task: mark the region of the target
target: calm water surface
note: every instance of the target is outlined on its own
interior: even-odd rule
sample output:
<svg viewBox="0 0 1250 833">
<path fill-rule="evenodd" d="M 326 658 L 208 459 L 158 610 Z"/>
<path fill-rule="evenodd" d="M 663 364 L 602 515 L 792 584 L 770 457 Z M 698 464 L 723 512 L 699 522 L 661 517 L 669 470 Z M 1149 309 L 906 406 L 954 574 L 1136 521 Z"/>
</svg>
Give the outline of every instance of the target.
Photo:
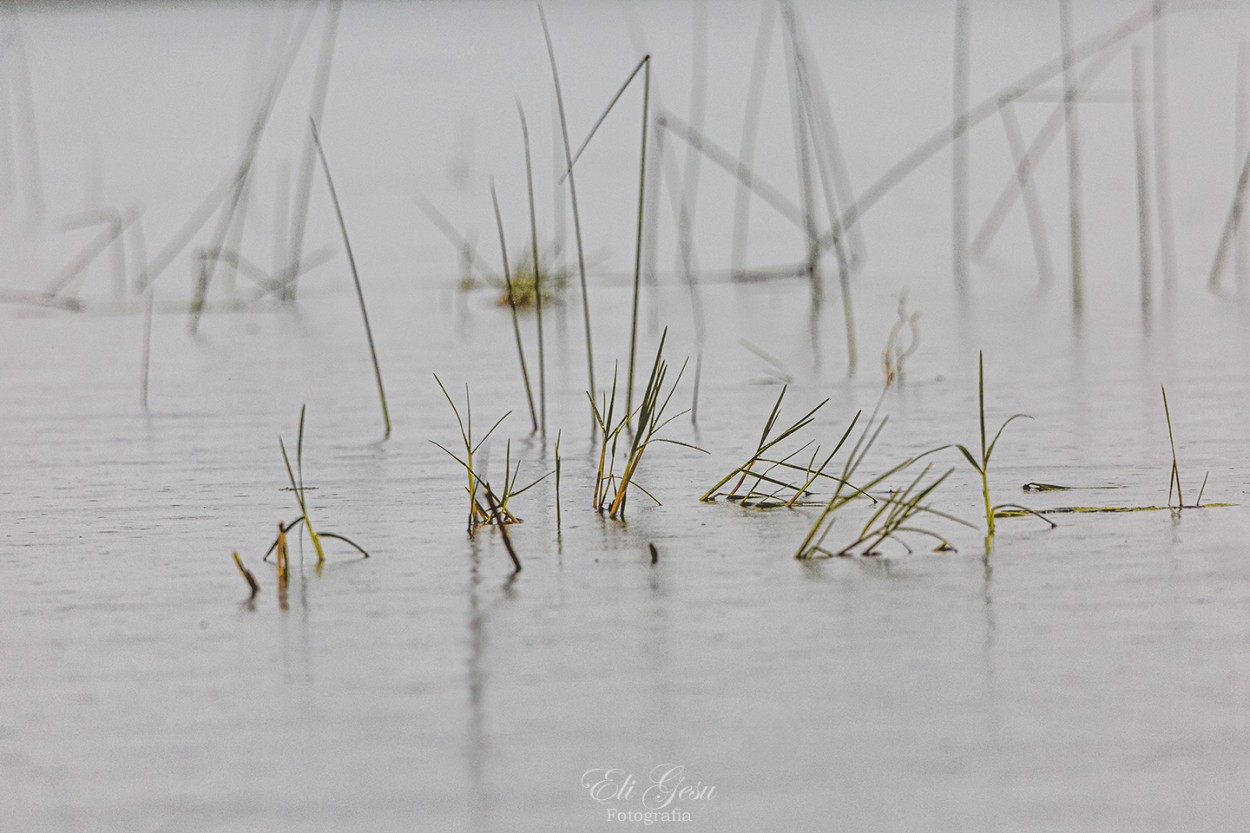
<svg viewBox="0 0 1250 833">
<path fill-rule="evenodd" d="M 321 179 L 315 186 L 308 242 L 336 253 L 302 285 L 299 305 L 210 313 L 193 339 L 186 332 L 190 253 L 158 281 L 148 412 L 139 405 L 143 302 L 113 303 L 107 256 L 85 272 L 82 315 L 10 305 L 0 310 L 0 518 L 0 831 L 591 830 L 645 827 L 608 814 L 638 809 L 654 766 L 675 763 L 706 798 L 673 800 L 691 819 L 657 826 L 694 831 L 1235 829 L 1250 809 L 1250 563 L 1246 468 L 1250 307 L 1203 287 L 1233 183 L 1232 92 L 1241 9 L 1177 14 L 1171 27 L 1178 275 L 1143 324 L 1138 292 L 1131 119 L 1124 103 L 1089 104 L 1087 114 L 1087 306 L 1074 322 L 1068 295 L 1062 149 L 1038 172 L 1060 282 L 1037 290 L 1027 228 L 1015 214 L 961 301 L 949 284 L 949 156 L 938 156 L 864 222 L 869 263 L 855 279 L 860 366 L 849 380 L 838 302 L 812 324 L 806 283 L 701 284 L 707 340 L 696 342 L 690 291 L 672 272 L 676 234 L 663 214 L 659 283 L 644 290 L 640 353 L 650 356 L 665 324 L 671 361 L 703 355 L 697 426 L 678 418 L 668 435 L 710 452 L 656 445 L 639 475 L 664 506 L 633 498 L 626 525 L 589 509 L 594 467 L 579 294 L 548 316 L 549 438 L 532 437 L 507 314 L 492 290 L 457 293 L 457 253 L 425 220 L 413 197 L 423 193 L 493 254 L 487 180 L 497 174 L 513 245 L 525 242 L 522 164 L 512 96 L 521 95 L 534 121 L 544 238 L 555 238 L 548 83 L 534 11 L 526 5 L 347 4 L 323 133 L 357 251 L 395 425 L 386 443 L 354 295 Z M 141 206 L 148 252 L 158 251 L 233 162 L 257 89 L 249 75 L 285 19 L 264 5 L 24 9 L 46 192 L 44 224 L 16 197 L 4 206 L 5 289 L 39 291 L 98 233 L 59 227 L 83 208 Z M 1171 456 L 1158 385 L 1166 383 L 1187 503 L 1209 471 L 1204 499 L 1239 505 L 1202 511 L 1061 515 L 1054 531 L 1034 519 L 1002 520 L 990 555 L 979 531 L 935 520 L 959 550 L 801 563 L 792 559 L 814 510 L 754 512 L 696 497 L 749 452 L 786 376 L 786 416 L 828 399 L 809 436 L 828 445 L 881 395 L 880 359 L 901 289 L 920 316 L 921 345 L 881 404 L 890 421 L 865 466 L 876 472 L 936 444 L 977 442 L 976 359 L 985 350 L 988 419 L 1030 413 L 1006 431 L 991 468 L 995 498 L 1036 507 L 1164 505 Z M 853 180 L 861 188 L 949 117 L 949 9 L 804 7 L 812 42 L 849 44 L 818 55 L 839 103 Z M 664 102 L 684 113 L 690 80 L 689 6 L 582 4 L 549 8 L 579 135 L 636 60 L 627 29 L 634 19 L 652 45 Z M 584 170 L 597 376 L 627 358 L 634 168 L 636 110 L 624 110 Z M 515 578 L 496 534 L 464 535 L 463 473 L 428 440 L 454 444 L 458 431 L 431 373 L 459 392 L 469 383 L 478 430 L 512 410 L 487 452 L 497 473 L 509 438 L 524 481 L 553 468 L 554 432 L 562 430 L 561 528 L 552 478 L 516 499 L 512 538 L 526 568 Z M 320 16 L 263 143 L 242 247 L 268 269 L 282 215 L 274 195 L 297 171 Z M 975 9 L 974 101 L 1054 54 L 1055 10 L 1037 3 L 1015 14 Z M 759 6 L 732 3 L 708 9 L 708 131 L 736 148 Z M 262 557 L 278 520 L 297 516 L 276 439 L 295 440 L 301 403 L 308 406 L 303 462 L 313 520 L 366 546 L 370 560 L 335 545 L 321 569 L 305 539 L 286 598 Z M 726 267 L 732 188 L 705 166 L 695 229 L 701 266 Z M 760 167 L 794 192 L 779 41 L 761 126 Z M 1011 169 L 996 123 L 974 134 L 974 223 Z M 981 484 L 950 449 L 933 459 L 955 470 L 933 503 L 976 524 Z M 792 262 L 802 241 L 758 206 L 751 263 Z M 631 794 L 598 804 L 582 781 L 601 769 L 620 769 L 642 782 Z M 1078 35 L 1092 35 L 1135 9 L 1111 2 L 1079 10 Z M 238 549 L 263 586 L 251 602 L 228 556 Z M 1108 69 L 1105 92 L 1127 89 L 1124 53 Z M 1035 131 L 1053 104 L 1020 104 L 1021 121 Z M 1023 494 L 1029 480 L 1085 487 L 1083 491 Z M 867 515 L 854 508 L 832 537 L 853 535 Z M 522 318 L 532 367 L 536 359 L 532 315 Z M 689 369 L 673 407 L 692 404 Z"/>
</svg>

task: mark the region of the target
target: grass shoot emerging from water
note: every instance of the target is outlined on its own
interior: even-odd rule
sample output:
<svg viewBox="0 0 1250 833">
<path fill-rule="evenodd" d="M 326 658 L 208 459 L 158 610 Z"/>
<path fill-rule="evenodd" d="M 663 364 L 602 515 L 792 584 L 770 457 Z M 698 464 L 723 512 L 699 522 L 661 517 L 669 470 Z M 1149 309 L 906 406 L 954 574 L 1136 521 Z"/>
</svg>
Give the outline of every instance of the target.
<svg viewBox="0 0 1250 833">
<path fill-rule="evenodd" d="M 466 490 L 469 500 L 467 531 L 471 537 L 479 526 L 519 523 L 520 519 L 511 512 L 508 505 L 511 499 L 527 491 L 549 476 L 550 472 L 518 489 L 520 460 L 514 468 L 511 462 L 510 441 L 506 444 L 503 490 L 498 492 L 493 491 L 476 464 L 480 461 L 479 450 L 512 412 L 502 415 L 479 440 L 474 441 L 471 398 L 467 384 L 464 417 L 438 376 L 433 375 L 456 418 L 464 447 L 463 458 L 436 441 L 429 441 L 449 456 L 465 470 L 467 478 Z"/>
<path fill-rule="evenodd" d="M 359 552 L 367 559 L 370 555 L 359 545 L 342 535 L 332 532 L 316 531 L 309 516 L 302 473 L 302 453 L 306 408 L 301 406 L 297 443 L 296 465 L 293 469 L 283 438 L 279 437 L 279 443 L 291 490 L 295 495 L 301 514 L 298 518 L 286 525 L 279 523 L 277 538 L 266 553 L 265 560 L 277 549 L 278 555 L 278 567 L 280 579 L 287 572 L 286 559 L 287 544 L 285 535 L 302 523 L 309 535 L 317 555 L 317 564 L 321 565 L 326 560 L 322 539 L 332 539 L 342 541 Z"/>
<path fill-rule="evenodd" d="M 1173 431 L 1165 388 L 1161 384 L 1161 392 L 1167 425 L 1172 458 L 1169 486 L 1168 506 L 1172 508 L 1172 495 L 1174 490 L 1177 498 L 1176 510 L 1186 508 L 1183 501 L 1180 478 Z M 1209 472 L 1204 477 L 1195 503 L 1192 508 L 1200 508 L 1202 504 L 1202 498 Z"/>
<path fill-rule="evenodd" d="M 1005 428 L 1013 421 L 1020 418 L 1032 419 L 1029 415 L 1020 413 L 1014 414 L 1006 419 L 999 427 L 992 440 L 987 443 L 987 436 L 984 391 L 984 368 L 983 353 L 979 353 L 978 380 L 978 390 L 980 441 L 980 456 L 975 456 L 964 444 L 955 444 L 958 449 L 981 478 L 987 533 L 987 538 L 992 538 L 995 533 L 995 518 L 997 510 L 1011 508 L 1037 517 L 1053 527 L 1057 524 L 1034 511 L 1020 505 L 1007 503 L 996 506 L 992 504 L 988 476 L 988 470 L 993 451 Z"/>
</svg>

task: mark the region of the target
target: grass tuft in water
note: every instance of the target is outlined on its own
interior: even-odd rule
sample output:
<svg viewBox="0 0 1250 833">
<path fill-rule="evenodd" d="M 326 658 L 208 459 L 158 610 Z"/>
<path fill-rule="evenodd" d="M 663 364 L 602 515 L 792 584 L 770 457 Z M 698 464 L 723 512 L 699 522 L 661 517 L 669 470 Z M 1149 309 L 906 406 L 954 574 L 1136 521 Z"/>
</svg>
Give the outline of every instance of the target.
<svg viewBox="0 0 1250 833">
<path fill-rule="evenodd" d="M 527 491 L 548 477 L 553 472 L 548 472 L 523 487 L 518 488 L 520 461 L 514 467 L 511 462 L 510 441 L 506 443 L 503 489 L 498 492 L 492 491 L 477 464 L 480 449 L 512 412 L 507 412 L 493 423 L 490 429 L 479 439 L 475 441 L 473 433 L 471 397 L 466 383 L 465 390 L 465 414 L 463 418 L 459 409 L 438 376 L 434 373 L 434 378 L 456 417 L 464 450 L 462 457 L 433 439 L 429 441 L 449 456 L 465 470 L 467 479 L 466 491 L 469 499 L 469 510 L 466 530 L 471 537 L 478 527 L 508 523 L 519 523 L 520 519 L 511 512 L 508 505 L 511 499 Z M 494 508 L 489 507 L 492 500 L 496 502 Z"/>
<path fill-rule="evenodd" d="M 834 491 L 796 552 L 795 558 L 805 560 L 857 554 L 871 556 L 880 554 L 880 546 L 891 540 L 912 552 L 904 536 L 920 536 L 938 540 L 937 551 L 953 550 L 947 539 L 932 530 L 917 524 L 916 519 L 922 512 L 967 526 L 973 526 L 958 518 L 930 507 L 925 501 L 949 475 L 949 471 L 926 482 L 932 467 L 927 466 L 902 489 L 891 492 L 881 499 L 872 498 L 869 492 L 912 466 L 923 458 L 946 447 L 936 447 L 904 460 L 859 487 L 850 485 L 889 419 L 877 419 L 874 411 L 848 454 Z M 861 496 L 871 499 L 876 507 L 857 535 L 847 544 L 836 549 L 826 546 L 825 542 L 835 525 L 839 511 Z"/>
<path fill-rule="evenodd" d="M 652 443 L 668 443 L 707 453 L 692 444 L 658 436 L 663 429 L 675 419 L 686 414 L 686 410 L 667 418 L 665 414 L 686 367 L 685 361 L 675 379 L 665 392 L 668 365 L 662 356 L 668 328 L 662 334 L 650 374 L 638 407 L 632 412 L 627 411 L 616 418 L 617 376 L 615 372 L 610 394 L 604 393 L 601 407 L 596 403 L 592 394 L 588 392 L 593 417 L 599 433 L 600 451 L 592 505 L 601 513 L 606 512 L 613 519 L 624 520 L 630 486 L 636 488 L 658 505 L 660 501 L 637 481 L 636 475 L 646 452 Z M 637 426 L 628 439 L 621 474 L 616 473 L 617 447 L 636 417 Z"/>
<path fill-rule="evenodd" d="M 815 446 L 806 465 L 800 465 L 793 460 L 812 446 L 811 440 L 782 457 L 768 456 L 769 451 L 802 431 L 814 421 L 816 415 L 829 401 L 825 399 L 787 427 L 773 435 L 788 386 L 783 386 L 763 429 L 755 450 L 745 462 L 732 469 L 699 498 L 703 503 L 722 498 L 755 508 L 792 507 L 813 494 L 811 488 L 819 478 L 831 478 L 825 471 L 849 436 L 860 416 L 856 414 L 831 452 L 818 464 L 820 445 Z M 737 480 L 727 492 L 723 490 L 736 476 Z M 801 474 L 801 480 L 792 479 Z"/>
</svg>

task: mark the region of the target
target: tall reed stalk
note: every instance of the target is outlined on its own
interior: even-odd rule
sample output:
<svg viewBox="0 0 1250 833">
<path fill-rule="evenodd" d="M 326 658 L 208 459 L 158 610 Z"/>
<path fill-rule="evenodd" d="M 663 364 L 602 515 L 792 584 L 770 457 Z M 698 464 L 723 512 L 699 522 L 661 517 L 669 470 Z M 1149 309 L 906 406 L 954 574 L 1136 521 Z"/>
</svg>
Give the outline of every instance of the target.
<svg viewBox="0 0 1250 833">
<path fill-rule="evenodd" d="M 334 207 L 355 287 L 374 370 L 385 427 L 384 440 L 391 435 L 391 422 L 373 335 L 369 320 L 360 279 L 339 199 L 331 175 L 315 122 L 310 121 L 311 134 L 320 159 Z"/>
</svg>

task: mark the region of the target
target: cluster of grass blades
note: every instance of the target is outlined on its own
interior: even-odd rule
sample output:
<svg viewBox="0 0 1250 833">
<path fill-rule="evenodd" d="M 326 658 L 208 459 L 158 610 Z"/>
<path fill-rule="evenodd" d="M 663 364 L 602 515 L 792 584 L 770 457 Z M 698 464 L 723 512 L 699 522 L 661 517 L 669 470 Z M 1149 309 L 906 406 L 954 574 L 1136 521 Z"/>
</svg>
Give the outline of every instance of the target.
<svg viewBox="0 0 1250 833">
<path fill-rule="evenodd" d="M 316 564 L 319 569 L 326 559 L 323 541 L 327 539 L 341 541 L 356 550 L 365 558 L 369 558 L 369 553 L 352 540 L 338 533 L 315 529 L 310 518 L 302 473 L 302 453 L 306 408 L 301 406 L 296 453 L 296 465 L 292 467 L 283 439 L 279 436 L 279 443 L 290 484 L 289 488 L 294 494 L 300 510 L 300 516 L 287 524 L 278 520 L 276 537 L 261 560 L 265 562 L 276 553 L 276 576 L 280 595 L 284 594 L 289 582 L 291 571 L 288 534 L 301 525 L 307 531 L 317 556 Z M 250 589 L 250 598 L 254 598 L 260 591 L 260 586 L 254 575 L 244 564 L 238 553 L 233 552 L 233 561 Z"/>
<path fill-rule="evenodd" d="M 795 559 L 808 560 L 840 556 L 880 556 L 882 544 L 891 541 L 901 546 L 909 553 L 914 552 L 907 542 L 908 537 L 930 538 L 938 541 L 935 551 L 951 551 L 955 549 L 944 536 L 920 524 L 920 514 L 931 515 L 971 527 L 970 523 L 929 506 L 926 502 L 950 474 L 952 469 L 936 477 L 929 477 L 933 467 L 929 464 L 903 487 L 877 498 L 868 493 L 911 467 L 923 458 L 946 447 L 936 447 L 904 460 L 858 487 L 850 485 L 889 418 L 877 419 L 875 410 L 849 453 L 839 476 L 835 478 L 835 489 L 795 553 Z M 835 548 L 825 543 L 835 526 L 840 510 L 860 497 L 870 499 L 875 507 L 857 534 L 845 545 Z"/>
<path fill-rule="evenodd" d="M 829 402 L 825 399 L 787 427 L 774 434 L 788 386 L 783 386 L 763 429 L 755 450 L 747 460 L 731 470 L 700 497 L 702 502 L 712 502 L 719 498 L 738 503 L 743 507 L 764 508 L 792 507 L 803 503 L 814 495 L 812 488 L 819 479 L 839 480 L 826 472 L 834 457 L 843 446 L 862 414 L 858 411 L 832 450 L 820 460 L 820 446 L 816 445 L 807 458 L 806 466 L 794 461 L 813 446 L 810 440 L 783 456 L 770 456 L 769 452 L 787 440 L 799 434 L 813 422 L 818 412 Z M 736 478 L 734 484 L 725 492 L 725 487 Z"/>
<path fill-rule="evenodd" d="M 281 559 L 284 555 L 287 543 L 286 536 L 294 529 L 302 524 L 308 534 L 317 555 L 317 564 L 321 565 L 326 560 L 323 539 L 338 540 L 358 551 L 363 557 L 368 558 L 369 553 L 353 541 L 338 533 L 315 530 L 309 514 L 302 472 L 302 452 L 306 410 L 306 406 L 301 406 L 297 443 L 296 464 L 293 469 L 283 438 L 279 437 L 279 444 L 290 485 L 290 490 L 294 493 L 301 515 L 286 525 L 279 523 L 278 534 L 274 542 L 266 553 L 263 560 L 267 560 L 276 549 L 280 551 L 280 569 L 286 566 Z"/>
<path fill-rule="evenodd" d="M 1167 426 L 1172 459 L 1169 483 L 1168 508 L 1172 508 L 1172 495 L 1175 490 L 1177 502 L 1176 510 L 1186 509 L 1182 496 L 1180 475 L 1172 426 L 1165 387 L 1161 385 L 1161 392 Z M 1195 504 L 1191 508 L 1201 508 L 1203 495 L 1209 475 L 1209 471 L 1204 477 Z"/>
<path fill-rule="evenodd" d="M 629 489 L 634 487 L 660 506 L 660 501 L 636 479 L 637 473 L 646 452 L 652 443 L 668 443 L 704 452 L 692 444 L 658 436 L 670 422 L 688 413 L 684 411 L 666 418 L 665 414 L 686 367 L 685 361 L 675 379 L 665 392 L 668 364 L 662 357 L 667 334 L 666 328 L 661 337 L 649 378 L 638 407 L 632 413 L 625 408 L 618 419 L 616 411 L 617 379 L 615 372 L 610 393 L 604 392 L 602 403 L 596 404 L 593 394 L 587 393 L 598 432 L 600 448 L 592 505 L 601 514 L 606 513 L 613 519 L 624 520 Z M 626 444 L 621 473 L 617 473 L 618 448 L 622 442 Z M 637 428 L 631 427 L 636 418 Z"/>
<path fill-rule="evenodd" d="M 1019 418 L 1031 419 L 1030 415 L 1018 413 L 1009 417 L 1000 424 L 992 439 L 987 442 L 983 353 L 979 353 L 978 387 L 980 450 L 979 456 L 975 455 L 962 443 L 955 446 L 981 478 L 986 526 L 987 541 L 993 538 L 995 531 L 995 518 L 1025 515 L 1035 516 L 1054 528 L 1057 524 L 1035 511 L 1015 503 L 992 504 L 989 482 L 989 466 L 994 449 L 1004 430 L 1011 423 Z M 1005 515 L 1004 510 L 1010 511 Z"/>
<path fill-rule="evenodd" d="M 501 491 L 495 492 L 481 473 L 479 452 L 487 441 L 512 412 L 502 415 L 481 438 L 474 441 L 471 398 L 467 384 L 465 389 L 466 405 L 464 417 L 438 376 L 433 374 L 438 386 L 451 407 L 457 421 L 464 449 L 463 458 L 436 441 L 429 441 L 449 456 L 465 470 L 467 479 L 466 491 L 469 499 L 467 531 L 471 537 L 480 526 L 500 526 L 520 522 L 520 518 L 511 512 L 509 505 L 511 499 L 529 490 L 548 477 L 553 472 L 548 472 L 526 485 L 518 488 L 520 461 L 514 467 L 511 461 L 510 440 L 506 445 L 504 484 Z"/>
<path fill-rule="evenodd" d="M 573 272 L 559 264 L 557 253 L 540 254 L 537 267 L 535 267 L 532 253 L 527 253 L 515 261 L 510 268 L 510 281 L 498 288 L 500 292 L 497 302 L 499 306 L 514 306 L 518 309 L 536 308 L 540 303 L 562 304 Z"/>
</svg>

